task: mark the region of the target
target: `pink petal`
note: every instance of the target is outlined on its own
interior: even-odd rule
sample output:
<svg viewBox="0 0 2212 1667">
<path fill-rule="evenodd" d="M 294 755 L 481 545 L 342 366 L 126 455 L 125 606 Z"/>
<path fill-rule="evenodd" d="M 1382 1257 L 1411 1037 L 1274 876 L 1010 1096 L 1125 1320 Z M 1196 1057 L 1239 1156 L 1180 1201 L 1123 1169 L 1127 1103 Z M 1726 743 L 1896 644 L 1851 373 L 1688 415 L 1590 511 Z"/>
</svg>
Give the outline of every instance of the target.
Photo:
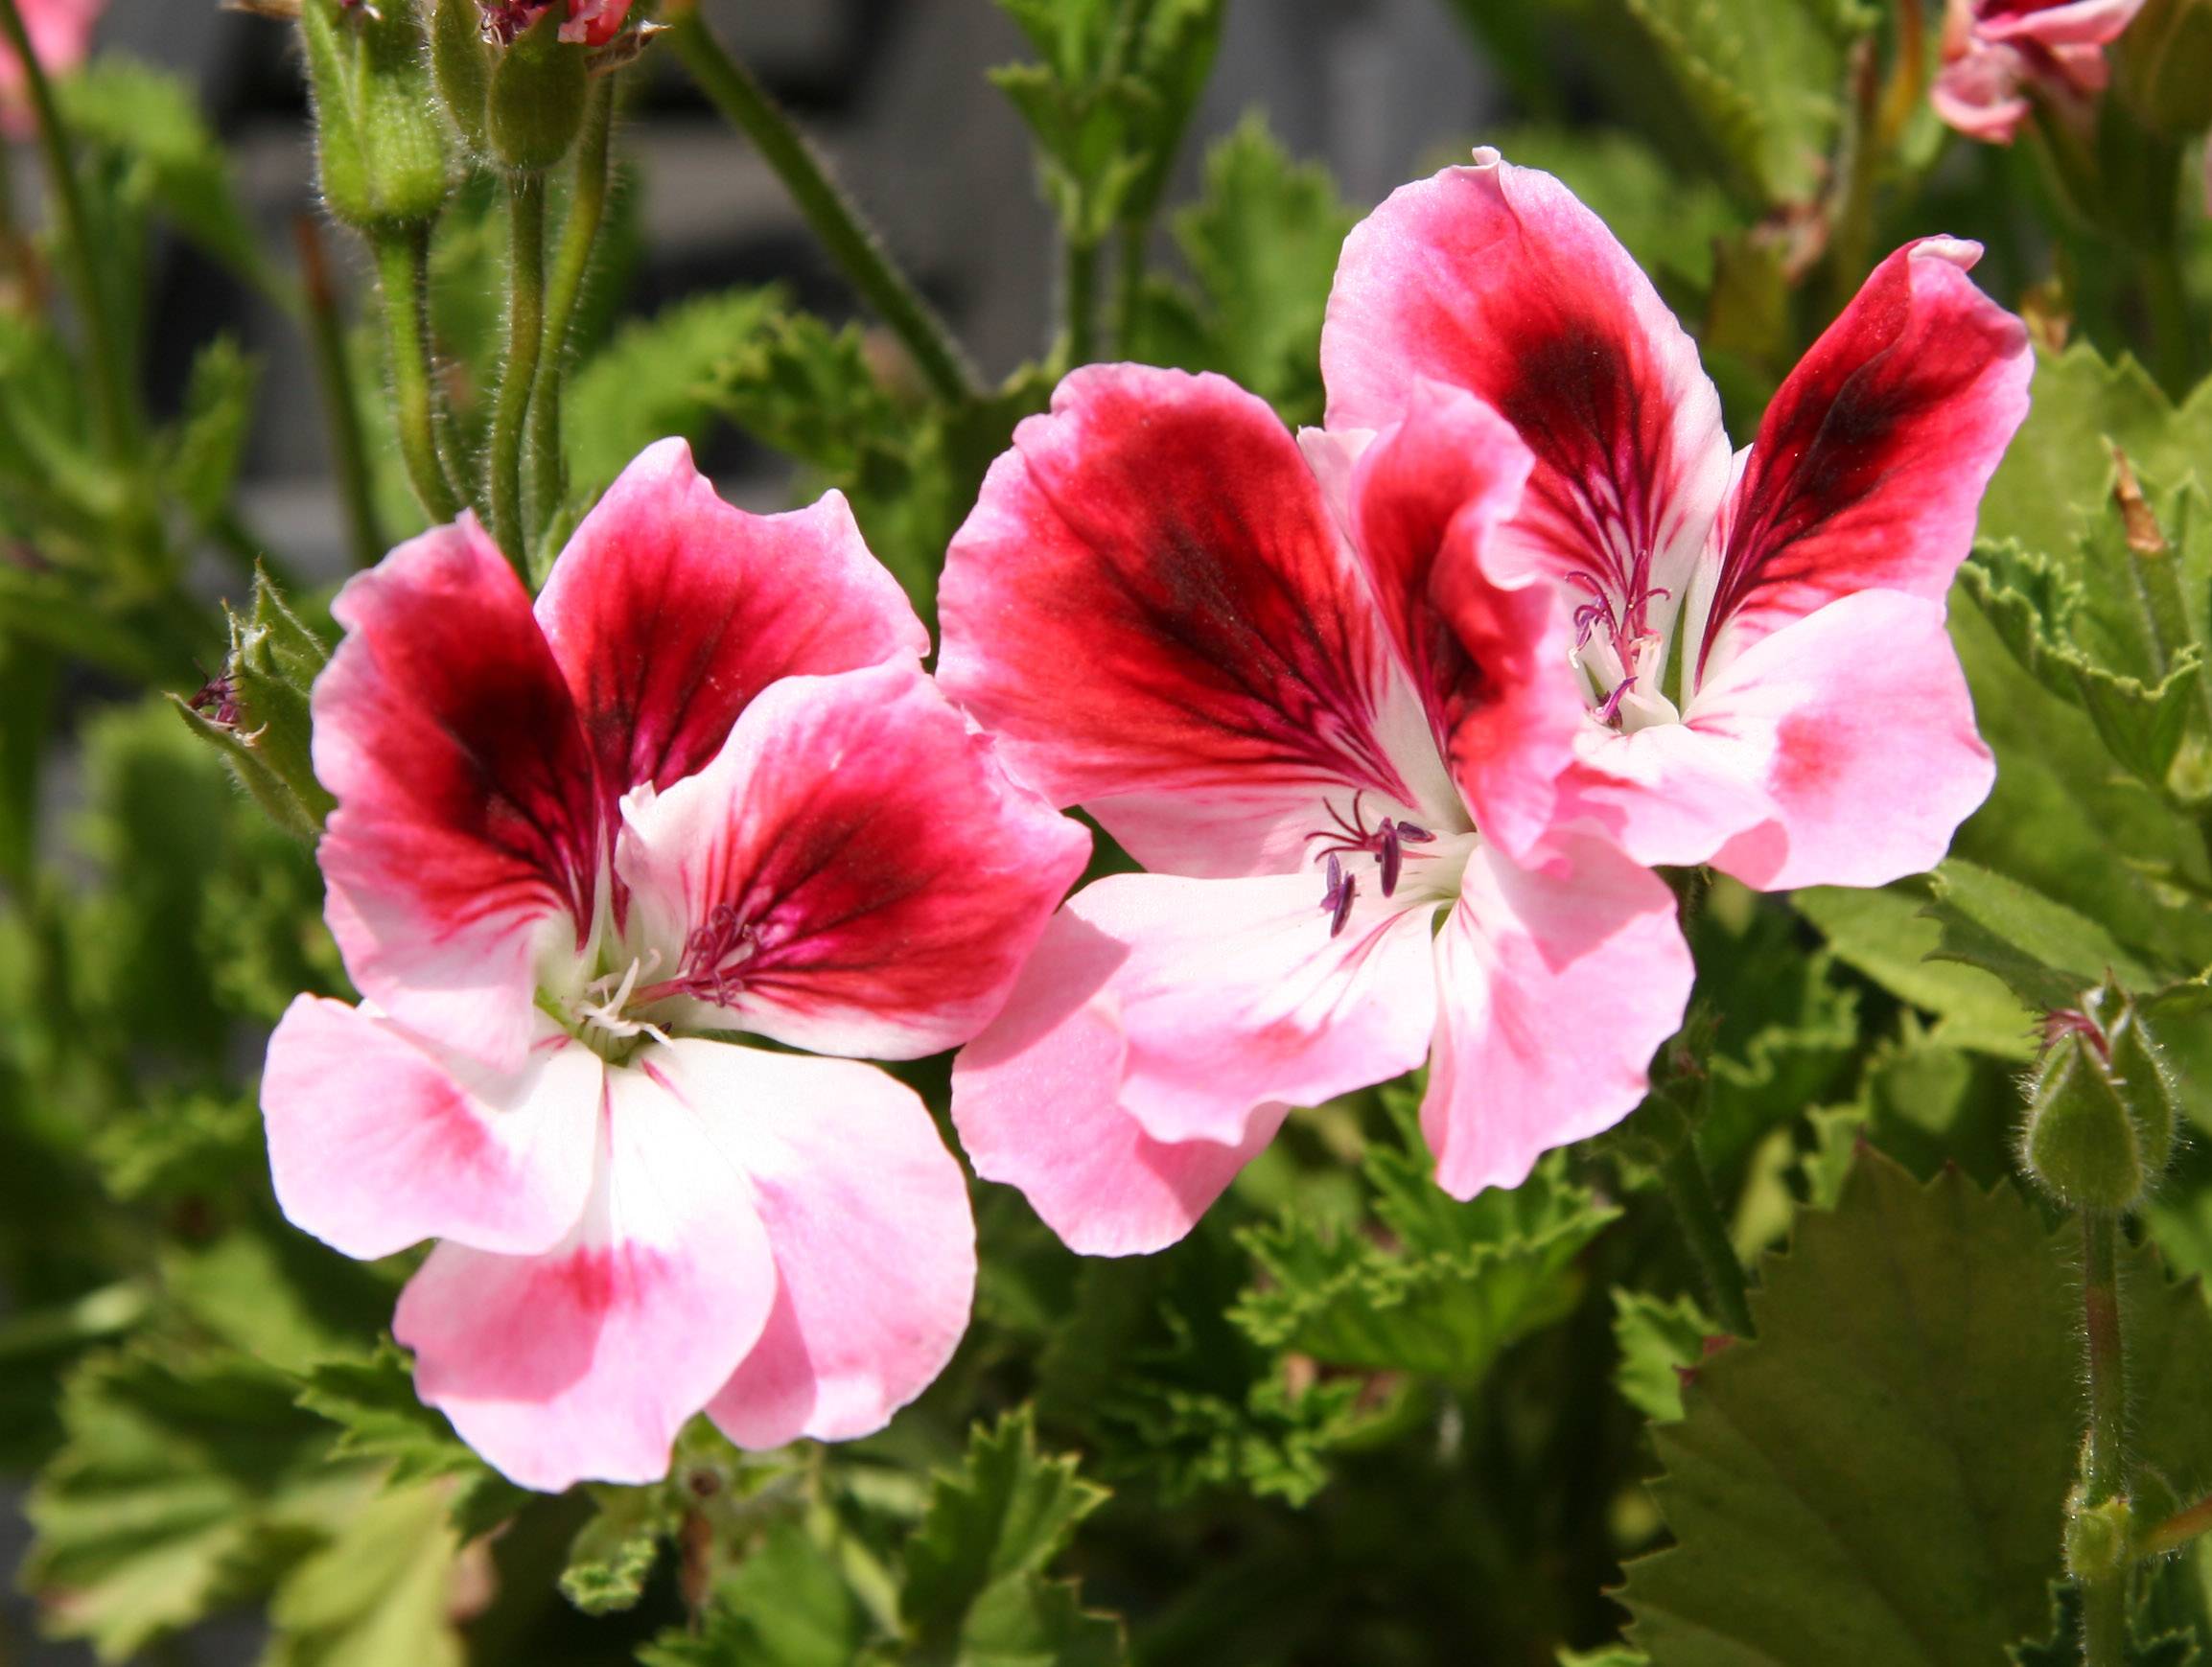
<svg viewBox="0 0 2212 1667">
<path fill-rule="evenodd" d="M 1146 874 L 1115 875 L 1085 888 L 1065 905 L 1045 964 L 1028 969 L 1001 1022 L 981 1035 L 963 1074 L 976 1093 L 988 1082 L 1019 1084 L 1025 1071 L 1008 1038 L 1091 1065 L 1106 1057 L 1089 1045 L 1070 1045 L 1036 1030 L 1040 1003 L 1076 1020 L 1066 980 L 1087 977 L 1083 1012 L 1106 1015 L 1123 1036 L 1114 1103 L 1155 1142 L 1244 1145 L 1260 1106 L 1311 1104 L 1397 1075 L 1420 1062 L 1432 1023 L 1434 1001 L 1430 925 L 1434 906 L 1381 898 L 1369 869 L 1342 932 L 1333 938 L 1317 873 L 1209 880 Z M 967 1116 L 956 1087 L 955 1124 Z"/>
<path fill-rule="evenodd" d="M 1755 762 L 1684 723 L 1661 723 L 1625 734 L 1592 723 L 1585 728 L 1576 763 L 1560 780 L 1558 821 L 1562 827 L 1598 833 L 1640 864 L 1651 867 L 1689 867 L 1709 862 L 1731 837 L 1769 820 L 1774 810 Z"/>
<path fill-rule="evenodd" d="M 1687 336 L 1638 266 L 1599 220 L 1549 174 L 1509 165 L 1485 149 L 1476 162 L 1400 188 L 1348 237 L 1328 309 L 1321 348 L 1330 428 L 1385 428 L 1400 418 L 1421 379 L 1464 387 L 1503 415 L 1536 455 L 1525 498 L 1491 566 L 1509 561 L 1579 587 L 1586 573 L 1622 609 L 1658 588 L 1676 605 L 1725 485 L 1728 454 L 1717 396 Z"/>
<path fill-rule="evenodd" d="M 1570 664 L 1571 628 L 1552 586 L 1526 576 L 1500 584 L 1486 566 L 1491 546 L 1517 505 L 1532 457 L 1502 417 L 1463 391 L 1422 382 L 1403 421 L 1367 447 L 1354 466 L 1347 494 L 1356 547 L 1367 566 L 1384 617 L 1425 701 L 1456 783 L 1485 835 L 1517 853 L 1527 849 L 1552 819 L 1556 782 L 1586 722 L 1586 706 Z"/>
<path fill-rule="evenodd" d="M 727 910 L 731 976 L 723 991 L 698 987 L 697 1024 L 742 1027 L 810 1051 L 882 1058 L 919 1057 L 966 1041 L 997 1012 L 1036 936 L 1088 857 L 1087 831 L 1006 777 L 989 738 L 974 732 L 930 680 L 913 666 L 887 665 L 827 677 L 782 679 L 749 706 L 709 766 L 656 797 L 643 789 L 627 802 L 617 870 L 633 891 L 633 917 L 649 941 L 675 949 Z M 697 976 L 711 968 L 688 963 L 661 977 Z"/>
<path fill-rule="evenodd" d="M 595 776 L 573 706 L 516 576 L 471 516 L 407 543 L 342 588 L 332 610 L 348 634 L 313 690 L 315 773 L 339 801 L 317 853 L 328 887 L 327 915 L 356 986 L 395 1021 L 504 1070 L 518 1069 L 536 1030 L 534 963 L 549 944 L 576 941 L 591 919 L 602 834 Z"/>
<path fill-rule="evenodd" d="M 1201 1139 L 1171 1144 L 1153 1139 L 1121 1102 L 1129 1049 L 1110 980 L 1127 950 L 1067 909 L 1048 928 L 1001 1018 L 957 1056 L 953 1076 L 952 1118 L 978 1175 L 1013 1186 L 1072 1250 L 1092 1255 L 1148 1254 L 1182 1239 L 1250 1159 L 1272 1139 L 1288 1109 L 1278 1102 L 1252 1108 L 1240 1140 L 1227 1146 Z"/>
<path fill-rule="evenodd" d="M 1750 643 L 1844 594 L 1878 587 L 1941 598 L 1968 552 L 1983 490 L 2027 408 L 2033 359 L 2023 324 L 1990 301 L 1967 277 L 1980 247 L 1955 240 L 1930 237 L 1886 258 L 1788 378 L 1770 405 L 1731 495 L 1730 509 L 1692 591 L 1686 641 L 1703 645 L 1693 668 L 1704 678 Z"/>
<path fill-rule="evenodd" d="M 778 1269 L 778 1296 L 759 1339 L 707 1409 L 734 1441 L 752 1447 L 779 1447 L 801 1436 L 836 1441 L 873 1432 L 937 1377 L 966 1328 L 975 1276 L 974 1235 L 965 1176 L 918 1096 L 876 1067 L 701 1040 L 681 1040 L 650 1056 L 669 1090 L 695 1112 L 729 1165 L 746 1176 Z"/>
<path fill-rule="evenodd" d="M 1487 845 L 1469 862 L 1462 893 L 1436 942 L 1441 1006 L 1421 1124 L 1436 1158 L 1438 1185 L 1463 1199 L 1489 1186 L 1519 1186 L 1543 1152 L 1610 1128 L 1642 1100 L 1651 1054 L 1680 1027 L 1693 979 L 1693 964 L 1678 927 L 1672 891 L 1650 872 L 1596 840 L 1563 842 L 1558 857 L 1541 869 L 1518 868 Z"/>
<path fill-rule="evenodd" d="M 1815 884 L 1875 886 L 1932 868 L 1944 857 L 1955 829 L 1986 798 L 1994 780 L 1992 756 L 1978 737 L 1969 693 L 1947 633 L 1943 602 L 1875 590 L 1846 597 L 1757 642 L 1699 691 L 1687 717 L 1690 728 L 1712 747 L 1729 747 L 1755 776 L 1773 805 L 1771 821 L 1734 838 L 1712 860 L 1716 866 L 1756 887 L 1776 891 Z"/>
<path fill-rule="evenodd" d="M 869 552 L 843 496 L 832 491 L 809 508 L 762 518 L 728 505 L 696 468 L 683 439 L 657 442 L 629 465 L 576 529 L 537 601 L 536 614 L 575 696 L 612 794 L 647 782 L 664 789 L 705 765 L 747 704 L 779 678 L 920 659 L 929 639 L 898 585 Z"/>
<path fill-rule="evenodd" d="M 501 1074 L 436 1048 L 388 1022 L 338 1002 L 301 995 L 291 1004 L 271 1038 L 260 1094 L 279 1207 L 292 1223 L 353 1258 L 377 1260 L 432 1237 L 511 1254 L 547 1250 L 573 1227 L 590 1192 L 603 1066 L 599 1058 L 541 1017 L 539 1040 L 519 1071 Z"/>
<path fill-rule="evenodd" d="M 1991 42 L 2024 41 L 2049 48 L 2088 46 L 2098 48 L 2119 37 L 2141 9 L 2145 0 L 1988 0 L 1975 10 L 1974 34 Z"/>
<path fill-rule="evenodd" d="M 1448 793 L 1418 709 L 1376 627 L 1371 601 L 1293 440 L 1265 404 L 1221 378 L 1113 364 L 1076 371 L 1059 385 L 1051 414 L 1023 422 L 952 545 L 941 593 L 943 685 L 1001 738 L 1010 768 L 1061 804 L 1083 803 L 1149 868 L 1209 874 L 1279 870 L 1293 864 L 1328 793 L 1363 788 L 1405 807 Z"/>
<path fill-rule="evenodd" d="M 2031 71 L 2016 47 L 1974 43 L 1942 66 L 1930 88 L 1930 101 L 1941 120 L 1956 130 L 1982 143 L 2010 144 L 2033 111 L 2032 103 L 2024 89 Z"/>
<path fill-rule="evenodd" d="M 462 1438 L 501 1472 L 524 1486 L 554 1492 L 585 1479 L 642 1484 L 664 1475 L 677 1430 L 714 1396 L 760 1337 L 777 1295 L 778 1279 L 769 1242 L 745 1180 L 710 1139 L 701 1118 L 650 1074 L 660 1051 L 649 1047 L 630 1067 L 608 1072 L 600 1166 L 582 1221 L 556 1248 L 536 1257 L 507 1257 L 441 1242 L 401 1294 L 393 1327 L 396 1339 L 415 1352 L 417 1393 L 447 1415 Z"/>
</svg>

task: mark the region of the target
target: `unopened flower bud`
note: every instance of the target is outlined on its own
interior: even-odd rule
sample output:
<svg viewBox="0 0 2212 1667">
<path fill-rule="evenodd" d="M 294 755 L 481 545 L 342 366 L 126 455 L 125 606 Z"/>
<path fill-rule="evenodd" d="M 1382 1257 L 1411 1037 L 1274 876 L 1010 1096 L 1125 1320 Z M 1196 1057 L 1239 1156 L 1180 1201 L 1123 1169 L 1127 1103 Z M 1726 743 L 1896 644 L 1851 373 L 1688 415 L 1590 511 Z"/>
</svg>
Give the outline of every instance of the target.
<svg viewBox="0 0 2212 1667">
<path fill-rule="evenodd" d="M 303 0 L 300 20 L 316 116 L 320 182 L 327 206 L 339 220 L 364 230 L 428 222 L 436 217 L 451 188 L 447 133 L 431 102 L 431 83 L 414 0 L 378 0 L 374 6 L 339 0 Z"/>
<path fill-rule="evenodd" d="M 2108 984 L 2085 997 L 2083 1008 L 2050 1015 L 2046 1044 L 2029 1085 L 2030 1105 L 2023 1147 L 2025 1168 L 2061 1202 L 2073 1208 L 2125 1210 L 2136 1205 L 2166 1166 L 2173 1145 L 2177 1089 L 2158 1044 L 2137 1008 L 2123 992 Z"/>
<path fill-rule="evenodd" d="M 2187 137 L 2212 125 L 2212 0 L 2149 0 L 2112 49 L 2115 90 L 2142 125 L 2172 137 Z"/>
<path fill-rule="evenodd" d="M 499 53 L 489 81 L 486 129 L 492 152 L 502 164 L 519 171 L 533 172 L 553 168 L 566 155 L 581 129 L 588 91 L 588 46 L 566 38 L 569 25 L 553 11 L 540 7 L 538 17 Z"/>
<path fill-rule="evenodd" d="M 485 148 L 487 108 L 492 66 L 492 49 L 487 40 L 484 15 L 477 0 L 435 0 L 431 28 L 432 71 L 439 98 L 466 145 L 479 152 Z"/>
<path fill-rule="evenodd" d="M 314 838 L 335 801 L 315 777 L 313 767 L 310 689 L 328 659 L 324 644 L 285 603 L 265 575 L 258 575 L 250 611 L 230 616 L 230 649 L 222 671 L 189 701 L 176 702 L 189 727 L 220 751 L 243 786 L 279 825 L 303 838 Z"/>
</svg>

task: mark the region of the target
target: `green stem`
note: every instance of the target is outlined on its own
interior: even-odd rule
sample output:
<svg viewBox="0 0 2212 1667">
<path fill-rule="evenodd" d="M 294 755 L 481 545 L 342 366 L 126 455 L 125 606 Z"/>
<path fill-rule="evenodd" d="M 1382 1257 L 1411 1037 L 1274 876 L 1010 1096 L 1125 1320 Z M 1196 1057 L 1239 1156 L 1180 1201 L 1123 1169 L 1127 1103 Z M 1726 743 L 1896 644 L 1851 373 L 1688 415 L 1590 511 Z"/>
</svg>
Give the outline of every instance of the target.
<svg viewBox="0 0 2212 1667">
<path fill-rule="evenodd" d="M 577 154 L 574 187 L 547 289 L 544 338 L 528 419 L 525 512 L 535 540 L 566 499 L 567 486 L 562 429 L 562 390 L 567 369 L 570 336 L 589 273 L 609 194 L 614 79 L 604 74 L 593 82 Z"/>
<path fill-rule="evenodd" d="M 728 52 L 692 6 L 673 16 L 665 38 L 710 101 L 751 140 L 782 183 L 831 258 L 872 310 L 900 338 L 932 389 L 946 402 L 965 402 L 980 393 L 975 376 L 945 324 L 889 258 L 878 237 L 829 174 L 826 165 L 749 71 Z"/>
<path fill-rule="evenodd" d="M 119 334 L 92 251 L 89 218 L 72 159 L 70 143 L 48 78 L 33 49 L 17 0 L 0 0 L 0 31 L 20 63 L 56 218 L 62 236 L 63 253 L 93 375 L 93 393 L 103 439 L 112 459 L 124 462 L 134 455 L 138 437 L 131 381 L 121 348 Z"/>
<path fill-rule="evenodd" d="M 2212 1494 L 2208 1494 L 2152 1528 L 2137 1540 L 2134 1550 L 2143 1558 L 2156 1558 L 2175 1551 L 2212 1530 Z"/>
<path fill-rule="evenodd" d="M 355 565 L 362 568 L 374 564 L 386 548 L 374 503 L 366 445 L 351 363 L 317 222 L 311 214 L 297 216 L 294 226 L 301 269 L 308 333 L 314 357 L 331 451 Z"/>
<path fill-rule="evenodd" d="M 2079 1498 L 2082 1509 L 2093 1509 L 2118 1497 L 2127 1490 L 2125 1445 L 2127 1396 L 2117 1264 L 2119 1216 L 2111 1211 L 2086 1210 L 2082 1213 L 2084 1263 L 2083 1322 L 2089 1392 L 2089 1419 Z M 2126 1643 L 2126 1570 L 2083 1581 L 2084 1667 L 2120 1667 Z"/>
<path fill-rule="evenodd" d="M 1069 369 L 1090 362 L 1095 354 L 1096 292 L 1101 249 L 1098 242 L 1069 238 L 1064 244 L 1061 279 L 1059 358 L 1062 366 Z"/>
<path fill-rule="evenodd" d="M 527 578 L 529 539 L 522 495 L 521 467 L 526 422 L 545 330 L 545 180 L 541 174 L 524 172 L 509 180 L 510 266 L 507 356 L 497 395 L 489 461 L 491 519 L 494 538 L 519 573 Z"/>
<path fill-rule="evenodd" d="M 428 314 L 429 231 L 420 226 L 385 230 L 375 237 L 374 246 L 383 295 L 399 445 L 416 497 L 433 523 L 456 520 L 465 504 L 449 475 L 438 449 Z"/>
<path fill-rule="evenodd" d="M 1696 1262 L 1716 1318 L 1736 1337 L 1750 1339 L 1757 1335 L 1748 1306 L 1748 1290 L 1741 1263 L 1737 1259 L 1694 1141 L 1686 1137 L 1662 1169 L 1663 1182 L 1692 1258 Z"/>
</svg>

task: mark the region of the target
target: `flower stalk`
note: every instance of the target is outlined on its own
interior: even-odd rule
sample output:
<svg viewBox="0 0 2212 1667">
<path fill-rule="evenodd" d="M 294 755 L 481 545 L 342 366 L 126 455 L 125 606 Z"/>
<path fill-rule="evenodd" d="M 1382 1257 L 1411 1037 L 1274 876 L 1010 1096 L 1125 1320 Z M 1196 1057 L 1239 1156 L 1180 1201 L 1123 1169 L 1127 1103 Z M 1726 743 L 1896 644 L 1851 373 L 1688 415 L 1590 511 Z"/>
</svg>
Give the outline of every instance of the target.
<svg viewBox="0 0 2212 1667">
<path fill-rule="evenodd" d="M 2120 1667 L 2126 1646 L 2127 1588 L 2130 1561 L 2126 1540 L 2126 1448 L 2127 1392 L 2117 1264 L 2120 1216 L 2114 1211 L 2091 1209 L 2081 1212 L 2084 1254 L 2083 1323 L 2090 1403 L 2080 1485 L 2073 1502 L 2067 1542 L 2069 1563 L 2083 1589 L 2084 1667 Z"/>
<path fill-rule="evenodd" d="M 384 552 L 385 546 L 372 494 L 366 450 L 351 363 L 319 229 L 313 216 L 304 214 L 295 219 L 294 229 L 301 269 L 307 330 L 314 357 L 332 456 L 345 516 L 351 551 L 358 567 L 372 565 Z"/>
<path fill-rule="evenodd" d="M 829 256 L 865 301 L 902 342 L 933 392 L 949 403 L 962 403 L 980 393 L 976 376 L 945 323 L 892 261 L 875 231 L 831 175 L 826 164 L 746 67 L 727 50 L 691 5 L 671 11 L 666 40 L 707 97 L 752 142 L 781 181 Z"/>
<path fill-rule="evenodd" d="M 432 522 L 443 523 L 457 518 L 465 504 L 449 473 L 438 444 L 436 401 L 433 387 L 428 304 L 429 227 L 401 225 L 379 233 L 373 241 L 383 297 L 396 425 L 402 456 L 418 500 Z"/>
<path fill-rule="evenodd" d="M 545 532 L 561 509 L 568 489 L 562 442 L 562 398 L 571 329 L 590 271 L 610 192 L 614 85 L 611 76 L 600 76 L 592 84 L 576 158 L 574 186 L 546 294 L 544 335 L 527 421 L 524 512 L 533 546 L 543 543 Z"/>
<path fill-rule="evenodd" d="M 545 181 L 542 174 L 527 172 L 512 175 L 508 186 L 510 243 L 508 344 L 506 359 L 497 396 L 489 460 L 489 488 L 493 536 L 509 562 L 527 579 L 530 530 L 525 523 L 522 480 L 522 464 L 527 420 L 545 335 Z"/>
</svg>

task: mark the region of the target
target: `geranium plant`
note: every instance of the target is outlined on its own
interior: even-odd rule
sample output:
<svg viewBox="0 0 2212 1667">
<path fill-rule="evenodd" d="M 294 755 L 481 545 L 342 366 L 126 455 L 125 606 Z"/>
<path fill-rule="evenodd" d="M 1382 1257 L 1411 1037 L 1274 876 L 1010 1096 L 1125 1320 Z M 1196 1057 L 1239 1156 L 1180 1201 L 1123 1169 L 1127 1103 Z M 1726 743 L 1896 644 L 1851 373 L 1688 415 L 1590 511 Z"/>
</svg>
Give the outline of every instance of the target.
<svg viewBox="0 0 2212 1667">
<path fill-rule="evenodd" d="M 103 1659 L 431 1664 L 635 1661 L 653 1667 L 1508 1662 L 1607 1667 L 2212 1661 L 2212 876 L 2211 3 L 1445 0 L 1505 104 L 1365 202 L 1246 120 L 1195 134 L 1229 0 L 999 0 L 1031 54 L 966 90 L 1019 116 L 1058 244 L 1050 335 L 996 382 L 866 213 L 890 183 L 843 185 L 695 0 L 256 0 L 234 25 L 302 77 L 320 209 L 272 248 L 183 80 L 102 48 L 97 4 L 0 0 L 0 121 L 17 163 L 0 216 L 0 1461 L 30 1537 L 0 1657 L 84 1644 Z M 844 287 L 810 312 L 781 284 L 628 303 L 625 113 L 655 76 L 727 118 Z M 247 474 L 256 366 L 211 332 L 177 401 L 146 369 L 148 249 L 190 241 L 317 378 L 339 573 L 258 529 Z M 735 433 L 790 464 L 788 503 L 740 507 L 707 473 Z"/>
</svg>

